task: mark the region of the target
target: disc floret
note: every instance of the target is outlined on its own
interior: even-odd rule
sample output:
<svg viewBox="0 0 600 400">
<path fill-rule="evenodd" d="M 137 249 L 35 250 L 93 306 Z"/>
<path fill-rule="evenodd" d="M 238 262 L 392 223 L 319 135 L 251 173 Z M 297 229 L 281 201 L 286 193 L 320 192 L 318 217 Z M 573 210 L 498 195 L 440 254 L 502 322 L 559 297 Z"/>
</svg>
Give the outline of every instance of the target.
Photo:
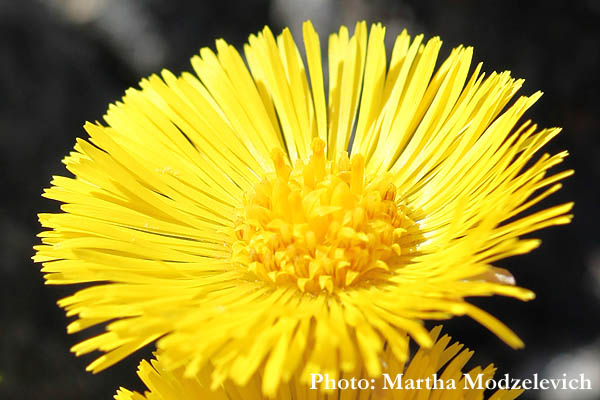
<svg viewBox="0 0 600 400">
<path fill-rule="evenodd" d="M 397 189 L 388 173 L 368 180 L 365 175 L 364 160 L 362 154 L 354 154 L 350 160 L 346 151 L 341 153 L 335 163 L 325 159 L 325 142 L 316 138 L 311 145 L 312 153 L 308 163 L 298 161 L 292 169 L 285 161 L 283 152 L 279 149 L 272 152 L 275 173 L 255 185 L 253 192 L 246 195 L 235 228 L 236 241 L 233 246 L 233 261 L 262 280 L 278 284 L 293 283 L 302 291 L 314 293 L 324 291 L 330 292 L 384 278 L 402 265 L 401 257 L 411 246 L 409 230 L 416 225 L 407 214 L 408 210 L 399 200 Z"/>
</svg>

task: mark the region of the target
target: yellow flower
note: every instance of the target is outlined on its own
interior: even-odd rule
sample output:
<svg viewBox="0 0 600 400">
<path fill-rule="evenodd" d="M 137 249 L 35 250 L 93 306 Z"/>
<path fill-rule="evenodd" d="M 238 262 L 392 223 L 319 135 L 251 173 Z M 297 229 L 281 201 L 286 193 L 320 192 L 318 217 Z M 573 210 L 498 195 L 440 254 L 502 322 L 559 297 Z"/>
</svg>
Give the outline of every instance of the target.
<svg viewBox="0 0 600 400">
<path fill-rule="evenodd" d="M 386 347 L 401 362 L 406 362 L 409 336 L 425 348 L 434 344 L 422 321 L 468 314 L 513 347 L 523 346 L 518 337 L 494 317 L 464 301 L 465 297 L 500 294 L 528 301 L 534 293 L 514 285 L 513 275 L 490 264 L 498 259 L 527 252 L 539 245 L 539 240 L 518 237 L 551 225 L 569 223 L 572 204 L 558 205 L 523 217 L 523 212 L 561 187 L 558 181 L 573 172 L 546 173 L 568 154 L 536 156 L 539 149 L 560 132 L 558 128 L 539 130 L 529 122 L 517 125 L 525 111 L 540 97 L 540 93 L 510 101 L 522 83 L 505 72 L 484 77 L 478 64 L 470 74 L 472 48 L 457 47 L 434 73 L 441 41 L 435 37 L 424 44 L 422 34 L 412 40 L 406 32 L 398 35 L 388 64 L 384 44 L 384 27 L 358 23 L 351 38 L 345 26 L 329 38 L 329 90 L 326 102 L 319 38 L 309 22 L 303 28 L 307 69 L 288 29 L 276 38 L 267 27 L 244 47 L 247 64 L 233 47 L 218 39 L 216 53 L 205 47 L 191 62 L 197 76 L 184 72 L 179 78 L 166 71 L 141 81 L 141 90 L 129 89 L 122 101 L 108 107 L 106 125 L 86 123 L 89 140 L 77 140 L 74 151 L 63 161 L 75 178 L 55 177 L 44 196 L 62 202 L 62 213 L 39 215 L 45 230 L 34 260 L 42 262 L 47 284 L 85 283 L 89 286 L 58 302 L 75 320 L 67 328 L 72 333 L 103 323 L 107 331 L 72 347 L 77 356 L 97 350 L 105 353 L 87 367 L 97 373 L 154 340 L 163 365 L 171 370 L 185 366 L 185 376 L 195 376 L 210 362 L 214 367 L 212 382 L 215 387 L 228 380 L 245 386 L 257 370 L 263 367 L 263 391 L 271 395 L 298 373 L 307 383 L 310 373 L 346 373 L 362 366 L 370 377 L 382 373 L 380 357 Z"/>
<path fill-rule="evenodd" d="M 417 397 L 423 400 L 433 399 L 448 400 L 471 399 L 482 399 L 487 381 L 493 378 L 496 368 L 491 364 L 484 368 L 478 366 L 464 373 L 463 368 L 473 355 L 473 351 L 463 349 L 463 345 L 457 342 L 450 344 L 451 338 L 446 334 L 430 348 L 420 348 L 407 366 L 398 361 L 387 347 L 382 354 L 385 366 L 384 375 L 376 379 L 367 379 L 364 370 L 359 369 L 336 380 L 325 376 L 314 376 L 308 385 L 301 383 L 298 376 L 293 376 L 291 381 L 279 387 L 275 395 L 277 399 L 364 399 L 393 400 L 411 399 Z M 185 376 L 183 366 L 171 371 L 164 367 L 160 358 L 149 363 L 144 360 L 139 364 L 138 375 L 149 390 L 144 395 L 121 388 L 114 397 L 117 400 L 194 400 L 201 399 L 246 400 L 263 399 L 260 374 L 264 371 L 255 374 L 245 386 L 239 387 L 227 381 L 213 391 L 211 390 L 210 367 L 205 367 L 197 376 L 190 378 Z M 499 389 L 488 399 L 493 400 L 511 400 L 517 398 L 525 390 L 521 389 Z M 432 340 L 436 341 L 441 330 L 441 325 L 432 330 Z"/>
</svg>

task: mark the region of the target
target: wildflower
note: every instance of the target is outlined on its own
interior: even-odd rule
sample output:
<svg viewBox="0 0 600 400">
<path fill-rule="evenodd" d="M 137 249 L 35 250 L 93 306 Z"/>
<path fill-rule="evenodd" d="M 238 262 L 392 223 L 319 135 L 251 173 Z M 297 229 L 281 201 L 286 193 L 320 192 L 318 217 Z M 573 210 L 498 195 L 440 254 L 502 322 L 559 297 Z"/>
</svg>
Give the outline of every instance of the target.
<svg viewBox="0 0 600 400">
<path fill-rule="evenodd" d="M 391 399 L 398 400 L 414 398 L 418 390 L 420 399 L 482 399 L 486 381 L 493 379 L 496 368 L 491 364 L 484 368 L 477 366 L 464 373 L 463 368 L 473 355 L 473 351 L 463 349 L 463 345 L 457 342 L 450 344 L 451 339 L 447 334 L 437 340 L 441 330 L 439 326 L 432 330 L 432 340 L 437 342 L 430 348 L 420 348 L 407 366 L 398 361 L 387 348 L 383 353 L 386 369 L 383 376 L 376 379 L 366 379 L 365 371 L 357 370 L 339 379 L 337 383 L 340 388 L 331 389 L 324 386 L 304 385 L 296 375 L 287 384 L 281 385 L 275 394 L 275 398 L 288 399 L 374 398 L 382 400 Z M 150 362 L 142 361 L 138 368 L 138 375 L 150 391 L 143 394 L 120 388 L 114 398 L 118 400 L 165 400 L 228 399 L 258 400 L 264 398 L 261 389 L 260 374 L 255 374 L 245 386 L 239 387 L 227 381 L 214 391 L 211 390 L 210 367 L 206 367 L 196 376 L 189 378 L 184 376 L 184 367 L 170 371 L 163 367 L 159 358 Z M 498 389 L 489 399 L 494 400 L 511 400 L 517 398 L 524 389 Z M 321 385 L 334 385 L 326 382 Z"/>
<path fill-rule="evenodd" d="M 58 303 L 76 318 L 67 328 L 72 333 L 103 323 L 107 331 L 72 347 L 77 356 L 97 350 L 105 353 L 87 367 L 96 373 L 155 340 L 163 368 L 184 371 L 184 376 L 195 377 L 210 363 L 213 389 L 229 379 L 239 386 L 247 385 L 258 370 L 263 371 L 262 391 L 271 395 L 298 374 L 306 384 L 312 373 L 336 375 L 362 368 L 370 378 L 381 375 L 383 350 L 406 362 L 409 336 L 426 349 L 434 344 L 422 321 L 468 314 L 514 348 L 523 346 L 517 335 L 494 317 L 465 301 L 465 297 L 503 295 L 529 301 L 534 293 L 516 286 L 510 272 L 491 266 L 498 259 L 528 252 L 539 245 L 538 240 L 519 237 L 541 228 L 569 222 L 572 203 L 556 206 L 525 216 L 523 212 L 560 188 L 559 181 L 573 171 L 547 172 L 568 154 L 535 156 L 560 130 L 556 128 L 539 130 L 529 122 L 518 124 L 524 112 L 540 97 L 540 93 L 510 101 L 522 83 L 505 72 L 484 77 L 479 63 L 469 75 L 473 49 L 458 46 L 434 73 L 441 41 L 435 37 L 424 44 L 422 34 L 412 40 L 406 32 L 398 35 L 388 64 L 384 44 L 385 28 L 375 23 L 368 34 L 365 22 L 358 23 L 352 38 L 344 26 L 329 39 L 329 89 L 326 101 L 319 38 L 309 22 L 303 28 L 307 70 L 288 29 L 276 38 L 267 27 L 244 47 L 248 68 L 235 48 L 218 39 L 216 53 L 204 47 L 191 61 L 197 76 L 184 72 L 179 78 L 167 71 L 140 82 L 141 90 L 129 89 L 122 101 L 110 106 L 104 119 L 107 124 L 87 123 L 88 140 L 78 139 L 73 152 L 63 161 L 75 178 L 55 177 L 43 196 L 62 202 L 62 213 L 39 215 L 45 230 L 34 260 L 42 262 L 47 284 L 89 284 Z"/>
</svg>

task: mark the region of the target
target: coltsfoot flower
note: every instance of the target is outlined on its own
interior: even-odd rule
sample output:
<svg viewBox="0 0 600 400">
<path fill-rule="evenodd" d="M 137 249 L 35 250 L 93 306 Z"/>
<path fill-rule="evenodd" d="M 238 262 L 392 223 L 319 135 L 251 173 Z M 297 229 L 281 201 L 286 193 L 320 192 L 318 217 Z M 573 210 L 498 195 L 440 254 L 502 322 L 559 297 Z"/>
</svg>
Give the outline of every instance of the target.
<svg viewBox="0 0 600 400">
<path fill-rule="evenodd" d="M 358 369 L 337 379 L 335 383 L 328 377 L 314 377 L 309 385 L 301 382 L 298 376 L 293 376 L 289 382 L 281 385 L 275 394 L 279 399 L 357 399 L 398 400 L 418 398 L 424 400 L 434 399 L 445 400 L 484 399 L 485 383 L 494 377 L 496 368 L 491 364 L 484 368 L 477 366 L 464 373 L 463 369 L 474 353 L 468 349 L 463 349 L 463 345 L 457 342 L 450 344 L 451 339 L 447 334 L 437 340 L 442 327 L 437 327 L 432 330 L 432 340 L 437 342 L 430 348 L 420 348 L 407 366 L 398 361 L 388 348 L 383 351 L 382 356 L 384 369 L 382 377 L 375 379 L 367 379 L 364 370 Z M 199 399 L 248 400 L 259 400 L 264 398 L 261 388 L 261 371 L 253 376 L 245 386 L 239 387 L 227 381 L 215 390 L 211 390 L 210 367 L 206 367 L 194 377 L 185 377 L 184 366 L 171 371 L 163 366 L 160 357 L 156 360 L 142 361 L 138 368 L 138 375 L 150 391 L 142 394 L 122 388 L 114 395 L 115 400 L 195 400 Z M 489 399 L 494 400 L 511 400 L 517 398 L 524 389 L 498 389 Z M 319 385 L 315 382 L 324 381 Z"/>
<path fill-rule="evenodd" d="M 129 89 L 122 101 L 110 106 L 102 124 L 86 123 L 89 140 L 78 139 L 73 152 L 64 161 L 73 178 L 56 176 L 44 196 L 62 202 L 62 214 L 40 214 L 43 244 L 35 248 L 48 284 L 85 283 L 89 286 L 58 302 L 75 319 L 67 328 L 72 333 L 103 323 L 107 331 L 72 347 L 77 356 L 98 350 L 104 353 L 87 368 L 96 373 L 155 340 L 162 367 L 193 377 L 212 364 L 211 383 L 215 389 L 228 380 L 244 387 L 260 368 L 264 394 L 273 395 L 296 374 L 306 383 L 311 372 L 334 375 L 362 368 L 370 378 L 382 374 L 381 356 L 385 351 L 406 362 L 409 336 L 426 349 L 434 344 L 422 321 L 468 314 L 514 348 L 523 346 L 518 337 L 494 317 L 465 301 L 465 297 L 503 295 L 529 301 L 534 293 L 516 286 L 510 272 L 491 266 L 495 260 L 531 251 L 540 241 L 520 236 L 551 225 L 569 223 L 572 204 L 557 205 L 526 216 L 522 213 L 560 188 L 559 181 L 573 171 L 548 174 L 568 153 L 536 155 L 560 130 L 556 128 L 539 130 L 529 122 L 519 122 L 527 109 L 540 97 L 540 92 L 511 101 L 522 83 L 505 72 L 483 76 L 480 63 L 471 71 L 472 48 L 460 46 L 435 70 L 441 39 L 412 38 L 405 32 L 398 36 L 388 62 L 384 45 L 385 27 L 358 23 L 351 38 L 345 26 L 329 38 L 328 93 L 326 98 L 319 39 L 310 22 L 303 25 L 306 65 L 287 28 L 276 39 L 267 27 L 244 46 L 246 64 L 234 47 L 218 39 L 215 52 L 205 47 L 191 62 L 196 75 L 185 73 L 178 77 L 166 71 L 141 81 L 141 90 Z"/>
</svg>

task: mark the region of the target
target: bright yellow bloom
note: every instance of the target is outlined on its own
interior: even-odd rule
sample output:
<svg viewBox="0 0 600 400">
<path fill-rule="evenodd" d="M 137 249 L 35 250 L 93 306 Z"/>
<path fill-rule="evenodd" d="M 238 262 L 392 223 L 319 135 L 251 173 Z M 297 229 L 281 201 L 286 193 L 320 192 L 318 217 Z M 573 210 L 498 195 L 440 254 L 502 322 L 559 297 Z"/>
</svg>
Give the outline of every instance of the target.
<svg viewBox="0 0 600 400">
<path fill-rule="evenodd" d="M 528 252 L 539 245 L 539 240 L 518 237 L 551 225 L 569 223 L 571 204 L 556 206 L 525 216 L 521 213 L 560 188 L 558 181 L 573 172 L 546 173 L 568 154 L 535 155 L 560 129 L 539 130 L 528 122 L 517 125 L 525 111 L 540 97 L 540 93 L 510 101 L 523 81 L 512 79 L 508 72 L 483 77 L 480 64 L 469 74 L 473 49 L 458 47 L 433 73 L 441 41 L 402 33 L 396 41 L 388 64 L 384 44 L 384 27 L 359 23 L 352 38 L 345 27 L 329 38 L 329 90 L 326 102 L 319 39 L 310 23 L 304 25 L 307 73 L 301 56 L 287 28 L 276 39 L 267 27 L 244 47 L 247 64 L 233 47 L 219 39 L 216 53 L 204 47 L 191 61 L 197 76 L 184 72 L 179 78 L 167 71 L 141 81 L 141 90 L 129 89 L 122 101 L 110 106 L 105 118 L 106 125 L 86 123 L 89 140 L 79 140 L 64 163 L 75 178 L 55 177 L 44 196 L 63 202 L 61 214 L 40 214 L 43 245 L 36 248 L 48 284 L 92 283 L 58 303 L 77 319 L 67 327 L 75 333 L 96 324 L 106 324 L 106 332 L 71 348 L 78 355 L 98 350 L 105 353 L 87 367 L 96 373 L 155 340 L 162 364 L 171 370 L 185 366 L 185 376 L 195 376 L 210 362 L 214 367 L 212 381 L 215 388 L 228 379 L 245 386 L 258 369 L 263 369 L 263 391 L 271 395 L 298 373 L 306 382 L 310 373 L 346 373 L 360 367 L 371 377 L 382 373 L 380 357 L 386 347 L 401 362 L 406 361 L 409 335 L 425 348 L 434 344 L 422 321 L 468 315 L 487 327 L 512 347 L 523 346 L 516 335 L 492 316 L 466 302 L 464 297 L 500 294 L 528 301 L 534 293 L 515 286 L 511 274 L 490 265 L 497 259 Z"/>
<path fill-rule="evenodd" d="M 492 379 L 496 370 L 492 363 L 485 368 L 477 366 L 464 373 L 463 368 L 473 355 L 473 351 L 463 349 L 463 345 L 457 342 L 450 344 L 451 339 L 447 334 L 437 340 L 442 327 L 437 327 L 431 332 L 433 341 L 438 341 L 430 348 L 420 348 L 407 366 L 398 361 L 388 348 L 381 354 L 385 364 L 384 373 L 388 375 L 374 380 L 365 378 L 365 371 L 359 369 L 340 378 L 340 382 L 316 383 L 321 377 L 315 377 L 315 389 L 311 389 L 312 382 L 308 385 L 301 383 L 298 376 L 293 376 L 289 383 L 281 385 L 276 393 L 277 399 L 317 400 L 321 399 L 362 400 L 372 399 L 383 400 L 397 400 L 418 398 L 422 400 L 436 399 L 440 400 L 483 399 L 485 385 L 487 380 Z M 210 367 L 206 367 L 196 376 L 191 378 L 185 377 L 183 367 L 170 371 L 163 366 L 160 357 L 150 363 L 144 360 L 139 364 L 138 375 L 149 390 L 144 395 L 121 388 L 114 397 L 117 400 L 196 400 L 200 399 L 245 400 L 259 400 L 264 398 L 261 391 L 260 373 L 254 375 L 244 387 L 237 386 L 227 381 L 213 391 L 211 390 Z M 516 398 L 525 390 L 521 389 L 497 390 L 489 399 L 494 400 L 511 400 Z"/>
</svg>

